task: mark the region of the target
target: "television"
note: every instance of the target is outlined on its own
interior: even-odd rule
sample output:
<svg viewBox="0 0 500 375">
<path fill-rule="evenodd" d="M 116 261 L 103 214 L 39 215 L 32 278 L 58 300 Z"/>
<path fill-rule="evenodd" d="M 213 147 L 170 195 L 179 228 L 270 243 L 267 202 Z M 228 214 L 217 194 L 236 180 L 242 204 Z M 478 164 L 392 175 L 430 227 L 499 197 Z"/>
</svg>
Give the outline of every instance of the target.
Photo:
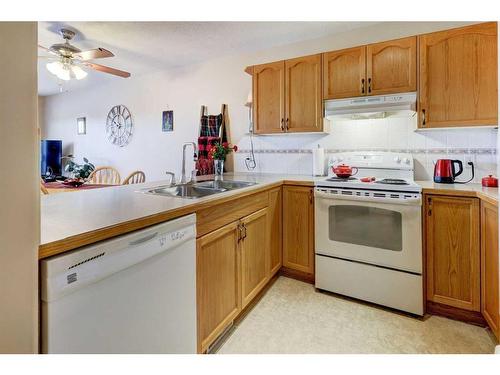
<svg viewBox="0 0 500 375">
<path fill-rule="evenodd" d="M 51 176 L 53 177 L 62 175 L 62 140 L 41 140 L 41 176 Z"/>
</svg>

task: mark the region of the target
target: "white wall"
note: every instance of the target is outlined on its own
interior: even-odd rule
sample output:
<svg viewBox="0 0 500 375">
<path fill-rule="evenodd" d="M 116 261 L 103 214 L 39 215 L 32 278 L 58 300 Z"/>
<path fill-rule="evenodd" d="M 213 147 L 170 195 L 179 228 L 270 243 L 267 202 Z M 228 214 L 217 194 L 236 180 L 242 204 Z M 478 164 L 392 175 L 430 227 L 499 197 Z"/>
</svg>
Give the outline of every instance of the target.
<svg viewBox="0 0 500 375">
<path fill-rule="evenodd" d="M 39 184 L 37 119 L 37 74 L 36 70 L 37 50 L 37 22 L 12 23 L 0 22 L 0 51 L 10 51 L 0 59 L 0 169 L 3 177 L 0 182 L 0 353 L 34 353 L 38 351 L 38 282 L 39 206 L 40 189 Z"/>
<path fill-rule="evenodd" d="M 247 149 L 248 109 L 243 105 L 251 88 L 251 78 L 242 71 L 246 66 L 261 63 L 412 35 L 459 26 L 466 23 L 418 23 L 390 22 L 336 35 L 279 47 L 257 53 L 228 57 L 180 69 L 153 73 L 124 80 L 117 78 L 114 83 L 96 88 L 55 95 L 45 98 L 42 131 L 42 138 L 61 139 L 78 158 L 85 156 L 100 165 L 108 164 L 117 167 L 123 176 L 136 169 L 144 169 L 149 180 L 164 179 L 164 171 L 169 170 L 180 173 L 181 143 L 196 140 L 198 129 L 200 105 L 207 104 L 211 113 L 218 113 L 221 103 L 228 103 L 231 122 L 232 141 Z M 110 145 L 105 136 L 105 123 L 107 112 L 115 104 L 125 104 L 133 114 L 135 123 L 135 134 L 130 144 L 123 148 Z M 287 150 L 313 147 L 318 142 L 330 149 L 335 149 L 337 129 L 333 127 L 332 134 L 325 136 L 273 136 L 259 137 L 256 146 L 266 150 Z M 460 143 L 451 140 L 469 133 L 449 133 L 455 130 L 444 130 L 439 133 L 426 133 L 421 136 L 424 150 L 430 149 L 434 138 L 447 144 L 443 149 L 454 150 Z M 485 147 L 491 136 L 491 130 L 472 131 L 474 141 L 468 141 L 468 147 L 476 149 Z M 307 156 L 302 155 L 299 169 L 293 157 L 284 161 L 284 167 L 291 172 L 311 173 Z M 161 133 L 161 112 L 167 109 L 174 109 L 174 133 Z M 76 117 L 87 117 L 87 136 L 76 136 Z M 266 172 L 274 169 L 273 158 L 260 157 L 258 171 Z M 354 144 L 355 147 L 378 148 L 393 148 L 367 137 L 364 146 Z M 395 136 L 402 138 L 397 142 L 408 143 L 410 138 L 420 138 L 408 135 L 409 124 Z M 241 154 L 235 166 L 238 171 L 244 168 Z M 353 142 L 360 137 L 353 133 L 347 142 Z M 367 134 L 358 122 L 360 134 Z M 429 177 L 423 173 L 418 178 Z M 429 165 L 427 157 L 423 164 Z M 385 128 L 393 127 L 386 123 Z M 486 171 L 490 166 L 483 166 Z"/>
</svg>

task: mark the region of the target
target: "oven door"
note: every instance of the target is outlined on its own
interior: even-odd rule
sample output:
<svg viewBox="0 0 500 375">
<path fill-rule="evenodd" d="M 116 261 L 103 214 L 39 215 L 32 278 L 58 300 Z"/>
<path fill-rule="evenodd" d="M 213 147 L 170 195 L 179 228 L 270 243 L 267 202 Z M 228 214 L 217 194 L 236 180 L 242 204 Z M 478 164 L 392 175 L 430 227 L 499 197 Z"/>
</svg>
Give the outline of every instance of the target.
<svg viewBox="0 0 500 375">
<path fill-rule="evenodd" d="M 414 194 L 412 199 L 402 200 L 386 198 L 355 197 L 330 194 L 324 189 L 315 189 L 315 250 L 316 254 L 374 265 L 421 274 L 422 270 L 421 208 L 420 194 Z"/>
</svg>

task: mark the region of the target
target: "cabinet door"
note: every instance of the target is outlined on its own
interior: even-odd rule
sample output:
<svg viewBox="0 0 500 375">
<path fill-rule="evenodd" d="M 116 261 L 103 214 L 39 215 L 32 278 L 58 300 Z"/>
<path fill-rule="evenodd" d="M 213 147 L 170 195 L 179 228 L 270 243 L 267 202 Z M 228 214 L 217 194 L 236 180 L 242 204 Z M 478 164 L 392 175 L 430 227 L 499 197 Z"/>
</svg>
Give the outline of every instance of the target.
<svg viewBox="0 0 500 375">
<path fill-rule="evenodd" d="M 416 83 L 417 73 L 416 64 L 417 60 L 416 55 L 416 37 L 410 37 L 401 39 L 368 45 L 366 48 L 367 92 L 368 95 L 378 95 L 416 91 Z"/>
<path fill-rule="evenodd" d="M 471 311 L 480 311 L 480 269 L 479 202 L 477 198 L 448 197 L 435 195 L 426 195 L 425 222 L 427 267 L 426 271 L 427 285 L 427 300 Z"/>
<path fill-rule="evenodd" d="M 269 276 L 271 277 L 278 272 L 282 265 L 282 233 L 283 235 L 282 226 L 282 188 L 277 188 L 269 192 L 269 221 L 270 251 Z"/>
<path fill-rule="evenodd" d="M 285 128 L 287 132 L 315 132 L 322 131 L 323 127 L 323 111 L 321 73 L 321 54 L 302 57 L 285 61 L 285 111 L 286 115 L 285 124 Z"/>
<path fill-rule="evenodd" d="M 462 28 L 427 34 L 419 36 L 419 126 L 427 128 L 484 125 L 496 125 L 498 120 L 497 75 L 497 24 L 492 22 Z"/>
<path fill-rule="evenodd" d="M 355 97 L 366 95 L 367 90 L 366 79 L 366 47 L 362 46 L 336 51 L 329 52 L 323 54 L 323 75 L 324 99 L 333 99 Z"/>
<path fill-rule="evenodd" d="M 240 244 L 241 252 L 241 274 L 242 308 L 246 307 L 266 284 L 268 280 L 269 254 L 270 247 L 269 244 L 267 215 L 269 210 L 265 208 L 254 213 L 246 217 L 241 220 L 241 228 L 242 232 Z"/>
<path fill-rule="evenodd" d="M 258 134 L 279 133 L 284 132 L 285 102 L 285 88 L 284 61 L 279 61 L 271 63 L 259 65 L 253 67 L 252 83 L 253 87 L 253 110 L 254 132 Z"/>
<path fill-rule="evenodd" d="M 283 186 L 283 193 L 283 265 L 288 268 L 311 274 L 314 273 L 314 219 L 313 196 L 313 189 L 309 187 L 289 186 Z"/>
<path fill-rule="evenodd" d="M 198 350 L 203 353 L 208 347 L 223 331 L 237 315 L 241 309 L 239 274 L 240 261 L 238 249 L 238 223 L 234 222 L 225 226 L 198 239 L 197 244 L 197 300 L 198 322 Z"/>
<path fill-rule="evenodd" d="M 498 211 L 497 207 L 489 203 L 482 201 L 481 204 L 481 312 L 498 340 L 500 334 L 499 319 L 499 262 L 498 231 Z"/>
</svg>

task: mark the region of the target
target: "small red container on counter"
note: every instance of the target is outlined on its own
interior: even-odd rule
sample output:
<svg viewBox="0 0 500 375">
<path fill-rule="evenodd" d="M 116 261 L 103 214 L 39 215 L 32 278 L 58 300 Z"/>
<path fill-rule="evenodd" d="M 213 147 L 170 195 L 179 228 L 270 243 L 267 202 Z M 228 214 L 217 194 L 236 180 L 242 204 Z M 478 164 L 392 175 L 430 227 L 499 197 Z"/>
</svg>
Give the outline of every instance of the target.
<svg viewBox="0 0 500 375">
<path fill-rule="evenodd" d="M 483 177 L 482 180 L 482 186 L 485 187 L 498 187 L 498 180 L 497 178 L 492 176 L 492 175 L 487 176 L 489 177 Z"/>
</svg>

